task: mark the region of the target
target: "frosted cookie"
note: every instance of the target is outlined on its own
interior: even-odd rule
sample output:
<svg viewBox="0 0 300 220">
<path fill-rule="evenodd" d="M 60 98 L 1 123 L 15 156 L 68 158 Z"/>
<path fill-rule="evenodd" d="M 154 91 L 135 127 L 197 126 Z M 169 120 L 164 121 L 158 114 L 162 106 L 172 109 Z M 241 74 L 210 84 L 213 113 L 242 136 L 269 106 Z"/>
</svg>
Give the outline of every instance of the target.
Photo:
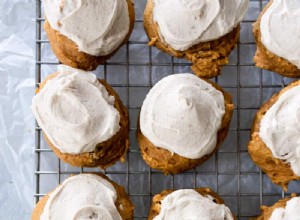
<svg viewBox="0 0 300 220">
<path fill-rule="evenodd" d="M 76 220 L 85 219 L 100 220 L 104 219 L 119 220 L 133 220 L 133 205 L 123 187 L 108 179 L 106 176 L 98 174 L 80 174 L 68 178 L 60 185 L 41 199 L 33 210 L 32 220 L 48 220 L 52 219 L 57 220 Z"/>
<path fill-rule="evenodd" d="M 284 76 L 291 77 L 300 77 L 300 49 L 299 51 L 300 44 L 299 37 L 300 33 L 300 29 L 299 25 L 300 21 L 300 1 L 296 0 L 271 0 L 262 12 L 253 26 L 253 30 L 257 46 L 257 51 L 254 60 L 257 66 L 264 69 L 276 72 Z"/>
<path fill-rule="evenodd" d="M 98 65 L 103 63 L 112 56 L 121 46 L 127 42 L 133 29 L 135 16 L 134 7 L 131 0 L 96 0 L 87 0 L 83 1 L 79 0 L 43 0 L 46 19 L 44 26 L 53 51 L 61 63 L 77 68 L 85 70 L 91 70 L 96 69 Z"/>
<path fill-rule="evenodd" d="M 104 80 L 100 80 L 91 72 L 87 72 L 69 67 L 64 65 L 59 65 L 57 73 L 51 75 L 43 81 L 37 90 L 37 94 L 32 101 L 32 109 L 36 119 L 44 134 L 45 139 L 56 155 L 61 159 L 74 166 L 82 166 L 93 167 L 98 166 L 105 168 L 113 164 L 120 159 L 123 160 L 129 146 L 129 122 L 127 110 L 122 103 L 118 95 Z"/>
<path fill-rule="evenodd" d="M 215 193 L 211 190 L 207 188 L 199 188 L 195 189 L 168 190 L 154 196 L 152 202 L 150 209 L 148 220 L 173 220 L 178 219 L 182 220 L 195 219 L 201 219 L 212 220 L 219 219 L 234 220 L 235 218 L 228 207 L 224 205 L 223 200 Z"/>
<path fill-rule="evenodd" d="M 287 190 L 288 184 L 291 180 L 300 180 L 300 100 L 300 81 L 296 81 L 285 88 L 273 96 L 270 100 L 265 103 L 257 113 L 253 123 L 251 134 L 251 140 L 248 146 L 248 150 L 253 160 L 271 179 L 275 183 Z"/>
<path fill-rule="evenodd" d="M 150 167 L 161 170 L 166 174 L 171 173 L 179 173 L 192 168 L 204 162 L 212 156 L 224 140 L 228 132 L 230 122 L 233 110 L 233 106 L 231 96 L 222 90 L 219 86 L 208 81 L 203 80 L 192 74 L 175 74 L 164 78 L 160 81 L 151 89 L 143 103 L 140 114 L 137 135 L 139 144 L 143 158 Z"/>
<path fill-rule="evenodd" d="M 270 207 L 263 206 L 261 207 L 262 211 L 262 213 L 255 219 L 258 220 L 299 220 L 300 218 L 300 197 L 298 197 L 294 194 L 292 194 L 292 197 L 280 200 Z"/>
<path fill-rule="evenodd" d="M 192 69 L 195 74 L 203 78 L 210 78 L 219 75 L 222 66 L 228 63 L 228 56 L 238 41 L 240 32 L 240 24 L 247 10 L 249 0 L 192 0 L 188 1 L 184 0 L 148 0 L 144 15 L 144 26 L 150 41 L 149 45 L 154 46 L 163 51 L 173 56 L 190 60 L 193 64 Z"/>
</svg>

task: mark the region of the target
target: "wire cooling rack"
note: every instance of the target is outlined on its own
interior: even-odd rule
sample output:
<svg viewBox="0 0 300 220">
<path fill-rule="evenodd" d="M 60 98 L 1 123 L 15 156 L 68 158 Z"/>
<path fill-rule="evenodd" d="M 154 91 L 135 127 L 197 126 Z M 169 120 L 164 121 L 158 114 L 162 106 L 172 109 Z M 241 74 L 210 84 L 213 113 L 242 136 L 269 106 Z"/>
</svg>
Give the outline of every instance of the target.
<svg viewBox="0 0 300 220">
<path fill-rule="evenodd" d="M 135 206 L 135 219 L 146 219 L 151 201 L 153 195 L 167 189 L 173 189 L 203 187 L 209 187 L 218 193 L 239 219 L 247 219 L 259 214 L 259 206 L 264 205 L 271 205 L 279 199 L 293 192 L 300 193 L 300 184 L 296 182 L 290 183 L 289 192 L 285 193 L 254 165 L 247 152 L 247 145 L 249 140 L 251 123 L 256 112 L 264 101 L 268 100 L 275 92 L 294 80 L 282 77 L 274 73 L 259 69 L 254 66 L 253 59 L 256 48 L 252 34 L 252 24 L 267 1 L 257 0 L 250 1 L 249 10 L 241 26 L 241 37 L 238 46 L 231 54 L 229 64 L 223 68 L 222 75 L 212 80 L 218 83 L 227 91 L 232 94 L 235 106 L 234 113 L 229 133 L 226 140 L 216 155 L 199 167 L 181 174 L 165 176 L 161 173 L 151 169 L 142 160 L 136 140 L 136 128 L 138 113 L 145 97 L 152 85 L 167 75 L 182 72 L 191 72 L 190 65 L 187 61 L 174 58 L 146 45 L 148 41 L 143 29 L 143 11 L 147 0 L 135 0 L 136 18 L 134 30 L 128 44 L 122 47 L 116 55 L 104 65 L 99 67 L 95 72 L 99 77 L 107 80 L 119 94 L 129 110 L 131 127 L 130 132 L 130 138 L 131 146 L 125 163 L 118 163 L 104 171 L 97 169 L 71 167 L 58 159 L 49 148 L 42 137 L 40 129 L 36 123 L 35 168 L 35 203 L 43 196 L 56 187 L 59 183 L 72 174 L 77 174 L 83 172 L 103 172 L 116 182 L 124 186 Z M 36 0 L 36 83 L 37 87 L 46 75 L 55 72 L 58 62 L 51 52 L 49 44 L 43 29 L 44 19 L 41 0 Z"/>
</svg>

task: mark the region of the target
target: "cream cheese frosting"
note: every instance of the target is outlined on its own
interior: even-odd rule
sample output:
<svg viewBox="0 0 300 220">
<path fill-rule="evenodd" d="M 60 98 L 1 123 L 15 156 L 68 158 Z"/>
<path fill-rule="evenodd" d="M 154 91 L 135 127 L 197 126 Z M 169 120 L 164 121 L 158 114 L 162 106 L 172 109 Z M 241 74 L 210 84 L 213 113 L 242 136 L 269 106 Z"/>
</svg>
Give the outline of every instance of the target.
<svg viewBox="0 0 300 220">
<path fill-rule="evenodd" d="M 51 142 L 57 148 L 63 153 L 78 154 L 80 153 L 91 152 L 95 149 L 96 145 L 109 139 L 119 131 L 120 114 L 114 106 L 115 99 L 114 96 L 110 96 L 106 89 L 92 72 L 87 72 L 69 67 L 61 64 L 58 68 L 58 76 L 48 80 L 45 85 L 36 96 L 32 99 L 32 109 L 38 123 L 41 128 Z"/>
<path fill-rule="evenodd" d="M 201 42 L 205 42 L 217 39 L 231 32 L 242 20 L 247 10 L 249 0 L 154 0 L 153 19 L 158 25 L 160 37 L 168 44 L 172 46 L 175 50 L 183 51 Z"/>
<path fill-rule="evenodd" d="M 217 140 L 217 133 L 221 125 L 222 119 L 225 113 L 225 103 L 223 94 L 217 90 L 210 84 L 196 76 L 192 74 L 175 74 L 164 78 L 160 81 L 151 89 L 143 103 L 140 116 L 140 128 L 143 135 L 156 146 L 166 149 L 183 157 L 193 159 L 197 159 L 212 152 L 216 146 Z"/>
<path fill-rule="evenodd" d="M 117 199 L 117 193 L 113 185 L 103 178 L 99 176 L 91 174 L 79 174 L 71 177 L 66 180 L 50 194 L 42 213 L 40 220 L 49 220 L 53 219 L 58 220 L 83 220 L 87 219 L 98 220 L 120 220 L 122 219 L 116 207 L 115 203 Z"/>
<path fill-rule="evenodd" d="M 271 216 L 269 220 L 300 220 L 300 199 L 299 197 L 295 197 L 287 201 L 285 208 L 277 208 L 273 211 Z"/>
<path fill-rule="evenodd" d="M 273 0 L 270 6 L 262 16 L 260 25 L 261 39 L 262 42 L 267 49 L 273 53 L 287 60 L 298 67 L 300 70 L 300 50 L 296 48 L 300 48 L 300 43 L 299 39 L 300 35 L 300 0 Z"/>
<path fill-rule="evenodd" d="M 290 163 L 292 169 L 296 175 L 300 176 L 300 87 L 299 85 L 292 88 L 281 94 L 279 98 L 272 107 L 268 110 L 264 116 L 261 121 L 259 134 L 261 138 L 266 145 L 272 152 L 274 158 L 280 159 Z"/>
<path fill-rule="evenodd" d="M 112 53 L 123 42 L 129 31 L 130 21 L 127 0 L 48 0 L 44 0 L 45 15 L 51 27 L 77 44 L 79 50 L 88 54 L 96 56 L 103 56 Z"/>
<path fill-rule="evenodd" d="M 201 219 L 210 220 L 232 220 L 234 219 L 232 214 L 228 207 L 223 204 L 218 204 L 213 202 L 213 197 L 209 196 L 204 197 L 193 189 L 181 189 L 183 190 L 178 190 L 168 195 L 162 200 L 161 205 L 161 209 L 159 215 L 154 218 L 154 220 L 172 220 L 176 219 L 187 220 L 197 220 Z"/>
</svg>

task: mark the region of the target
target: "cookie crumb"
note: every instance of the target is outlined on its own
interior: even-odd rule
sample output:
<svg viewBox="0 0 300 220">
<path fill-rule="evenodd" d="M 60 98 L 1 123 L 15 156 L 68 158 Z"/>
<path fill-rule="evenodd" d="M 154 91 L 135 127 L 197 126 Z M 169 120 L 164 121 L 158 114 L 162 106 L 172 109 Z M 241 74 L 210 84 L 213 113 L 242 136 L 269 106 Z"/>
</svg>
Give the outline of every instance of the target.
<svg viewBox="0 0 300 220">
<path fill-rule="evenodd" d="M 148 46 L 152 46 L 155 45 L 158 40 L 158 38 L 156 37 L 152 38 L 151 39 L 151 40 L 148 44 Z"/>
</svg>

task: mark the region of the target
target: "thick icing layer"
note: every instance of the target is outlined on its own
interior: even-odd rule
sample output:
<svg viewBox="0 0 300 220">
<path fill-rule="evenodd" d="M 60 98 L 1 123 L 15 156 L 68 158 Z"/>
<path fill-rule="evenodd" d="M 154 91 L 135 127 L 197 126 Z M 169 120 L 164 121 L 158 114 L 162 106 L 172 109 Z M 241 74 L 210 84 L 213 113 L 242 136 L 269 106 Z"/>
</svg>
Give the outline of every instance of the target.
<svg viewBox="0 0 300 220">
<path fill-rule="evenodd" d="M 105 219 L 110 220 L 121 220 L 121 217 L 115 205 L 117 198 L 117 194 L 112 184 L 103 178 L 99 176 L 91 174 L 79 174 L 71 177 L 66 180 L 50 194 L 40 219 L 43 220 L 59 219 L 78 220 L 92 219 L 93 220 L 101 220 Z"/>
<path fill-rule="evenodd" d="M 266 145 L 272 152 L 274 158 L 277 158 L 285 161 L 291 164 L 292 169 L 296 175 L 300 176 L 300 86 L 297 86 L 290 89 L 283 93 L 272 107 L 268 110 L 264 116 L 261 121 L 260 127 L 260 131 L 259 135 Z"/>
<path fill-rule="evenodd" d="M 273 212 L 269 220 L 300 220 L 300 199 L 299 197 L 295 197 L 293 198 L 287 202 L 285 208 L 276 208 Z"/>
<path fill-rule="evenodd" d="M 79 51 L 81 51 L 91 55 L 98 56 L 108 55 L 116 49 L 122 43 L 129 31 L 130 21 L 127 0 L 48 0 L 44 0 L 45 15 L 51 27 L 70 39 L 77 44 Z"/>
<path fill-rule="evenodd" d="M 216 146 L 217 140 L 217 133 L 221 125 L 222 119 L 225 113 L 225 107 L 223 94 L 207 82 L 192 74 L 176 74 L 164 78 L 153 87 L 145 99 L 141 109 L 140 120 L 140 129 L 144 136 L 156 146 L 166 149 L 173 153 L 174 152 L 181 156 L 192 159 L 197 159 L 212 152 Z"/>
<path fill-rule="evenodd" d="M 43 88 L 32 100 L 32 109 L 38 123 L 51 142 L 56 147 L 63 153 L 76 154 L 93 151 L 98 143 L 101 143 L 109 139 L 120 130 L 119 122 L 120 120 L 120 115 L 118 111 L 114 106 L 115 98 L 109 95 L 106 89 L 92 72 L 87 72 L 69 67 L 61 64 L 58 68 L 59 73 L 55 78 L 48 80 Z"/>
<path fill-rule="evenodd" d="M 153 18 L 155 22 L 157 22 L 159 29 L 159 33 L 163 41 L 170 45 L 177 50 L 183 51 L 201 42 L 205 42 L 217 39 L 231 32 L 242 20 L 248 7 L 248 0 L 154 0 Z"/>
<path fill-rule="evenodd" d="M 205 197 L 201 195 L 193 189 L 184 189 L 182 190 L 178 190 L 168 195 L 162 200 L 161 205 L 161 210 L 159 215 L 154 218 L 154 220 L 172 220 L 176 219 L 187 220 L 197 220 L 201 219 L 214 220 L 232 220 L 234 219 L 232 214 L 228 207 L 223 204 L 218 204 L 213 202 L 213 198 L 209 196 Z"/>
<path fill-rule="evenodd" d="M 261 34 L 261 38 L 262 42 L 267 49 L 278 56 L 282 57 L 289 61 L 300 69 L 300 50 L 295 48 L 300 48 L 300 43 L 299 39 L 300 33 L 300 0 L 273 0 L 271 5 L 264 14 L 261 19 L 260 28 Z"/>
</svg>

